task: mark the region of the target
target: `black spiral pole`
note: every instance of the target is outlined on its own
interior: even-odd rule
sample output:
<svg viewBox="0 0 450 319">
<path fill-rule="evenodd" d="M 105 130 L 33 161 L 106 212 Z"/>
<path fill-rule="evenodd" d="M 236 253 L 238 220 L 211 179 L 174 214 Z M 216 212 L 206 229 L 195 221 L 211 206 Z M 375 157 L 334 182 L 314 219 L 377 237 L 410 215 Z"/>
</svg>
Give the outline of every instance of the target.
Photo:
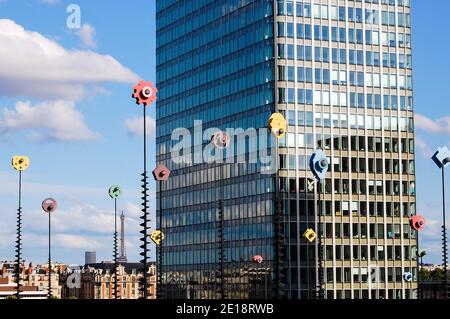
<svg viewBox="0 0 450 319">
<path fill-rule="evenodd" d="M 322 231 L 323 227 L 322 220 L 322 197 L 321 199 L 322 185 L 320 179 L 317 184 L 318 186 L 318 280 L 317 299 L 324 299 L 324 273 L 323 262 L 324 258 L 323 254 Z"/>
<path fill-rule="evenodd" d="M 114 299 L 117 300 L 118 298 L 118 242 L 117 221 L 117 200 L 115 197 L 114 202 L 114 209 L 115 213 L 114 224 L 115 229 L 114 234 L 114 248 L 113 252 L 114 262 Z"/>
<path fill-rule="evenodd" d="M 449 294 L 448 279 L 448 256 L 447 243 L 446 220 L 446 208 L 445 185 L 445 167 L 443 166 L 441 170 L 442 178 L 442 186 L 443 208 L 443 214 L 442 237 L 442 256 L 443 260 L 444 280 L 444 289 L 445 297 L 446 299 L 450 298 Z"/>
<path fill-rule="evenodd" d="M 158 264 L 157 275 L 157 287 L 158 285 L 157 294 L 157 298 L 160 299 L 165 299 L 165 292 L 164 292 L 162 279 L 163 273 L 163 267 L 164 257 L 163 253 L 164 247 L 163 248 L 164 241 L 162 240 L 159 245 Z M 159 181 L 159 230 L 163 233 L 164 233 L 163 226 L 163 221 L 162 206 L 163 202 L 162 197 L 162 186 L 163 181 Z"/>
<path fill-rule="evenodd" d="M 218 262 L 219 282 L 219 290 L 220 300 L 226 298 L 226 295 L 224 281 L 224 263 L 225 259 L 224 244 L 224 204 L 223 181 L 223 167 L 221 167 L 220 172 L 220 197 L 218 203 L 218 215 L 219 219 L 218 236 L 218 258 L 219 264 Z"/>
<path fill-rule="evenodd" d="M 148 287 L 147 278 L 148 258 L 149 250 L 148 239 L 149 227 L 148 225 L 150 221 L 148 211 L 149 206 L 148 203 L 148 190 L 149 192 L 148 183 L 147 160 L 147 142 L 146 133 L 147 129 L 146 120 L 146 108 L 144 105 L 143 109 L 144 125 L 144 145 L 143 149 L 144 171 L 142 175 L 142 198 L 142 210 L 141 208 L 142 215 L 140 218 L 143 222 L 139 225 L 142 227 L 141 234 L 141 239 L 142 245 L 139 247 L 143 250 L 140 254 L 142 258 L 141 262 L 143 266 L 143 275 L 141 281 L 141 291 L 143 294 L 144 299 L 148 299 Z"/>
<path fill-rule="evenodd" d="M 19 171 L 18 201 L 17 226 L 16 252 L 16 265 L 15 269 L 16 285 L 16 298 L 20 300 L 20 266 L 21 260 L 22 238 L 22 209 L 21 205 L 22 187 L 22 171 Z"/>
</svg>

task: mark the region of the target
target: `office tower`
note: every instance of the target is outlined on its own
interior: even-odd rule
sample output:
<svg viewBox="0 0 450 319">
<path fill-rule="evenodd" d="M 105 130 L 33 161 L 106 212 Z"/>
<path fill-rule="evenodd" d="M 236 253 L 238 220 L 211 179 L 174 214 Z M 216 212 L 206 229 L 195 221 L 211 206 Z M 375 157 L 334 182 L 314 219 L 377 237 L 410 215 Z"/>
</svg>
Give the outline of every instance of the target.
<svg viewBox="0 0 450 319">
<path fill-rule="evenodd" d="M 85 252 L 85 264 L 95 264 L 96 262 L 96 252 Z"/>
<path fill-rule="evenodd" d="M 345 1 L 341 0 L 303 1 L 187 1 L 157 1 L 157 84 L 160 92 L 157 107 L 157 162 L 162 162 L 172 170 L 171 178 L 158 195 L 163 197 L 163 225 L 166 235 L 164 261 L 168 298 L 279 298 L 304 299 L 321 297 L 319 287 L 323 287 L 323 297 L 328 299 L 355 298 L 417 298 L 417 234 L 409 227 L 409 217 L 415 214 L 415 193 L 410 1 L 400 0 Z M 179 164 L 179 159 L 170 155 L 175 142 L 171 135 L 176 128 L 184 127 L 193 132 L 194 120 L 202 120 L 203 128 L 266 128 L 269 116 L 276 111 L 284 114 L 288 122 L 288 131 L 284 138 L 271 145 L 277 157 L 277 174 L 262 173 L 262 164 L 195 163 L 197 148 L 191 147 L 193 163 Z M 324 150 L 331 164 L 325 180 L 318 185 L 308 167 L 309 157 L 318 147 Z M 219 223 L 217 219 L 221 189 L 224 195 L 224 226 L 225 263 L 222 280 L 218 271 Z M 277 214 L 282 211 L 282 249 L 278 249 Z M 322 237 L 310 243 L 302 235 L 310 227 Z M 261 255 L 265 261 L 259 265 L 250 261 L 253 255 Z M 220 295 L 222 281 L 225 296 Z"/>
</svg>

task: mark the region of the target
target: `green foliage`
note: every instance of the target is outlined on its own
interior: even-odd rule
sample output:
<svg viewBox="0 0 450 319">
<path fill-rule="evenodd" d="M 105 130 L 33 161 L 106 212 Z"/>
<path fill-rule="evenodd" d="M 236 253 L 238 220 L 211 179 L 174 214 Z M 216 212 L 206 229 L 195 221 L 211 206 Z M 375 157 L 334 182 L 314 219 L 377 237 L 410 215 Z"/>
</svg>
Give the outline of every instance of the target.
<svg viewBox="0 0 450 319">
<path fill-rule="evenodd" d="M 445 276 L 444 274 L 444 270 L 438 268 L 438 269 L 431 271 L 426 270 L 424 269 L 420 269 L 420 277 L 422 281 L 435 281 L 444 280 Z"/>
</svg>

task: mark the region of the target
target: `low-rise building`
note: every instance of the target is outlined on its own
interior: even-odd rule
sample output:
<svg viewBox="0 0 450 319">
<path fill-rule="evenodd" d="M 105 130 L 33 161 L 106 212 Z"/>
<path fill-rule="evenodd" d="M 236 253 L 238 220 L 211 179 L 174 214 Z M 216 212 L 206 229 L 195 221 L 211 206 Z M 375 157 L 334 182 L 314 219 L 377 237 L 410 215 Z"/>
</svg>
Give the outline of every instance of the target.
<svg viewBox="0 0 450 319">
<path fill-rule="evenodd" d="M 114 299 L 114 263 L 110 262 L 104 262 L 96 264 L 87 264 L 81 269 L 76 269 L 75 267 L 69 268 L 61 274 L 60 281 L 62 288 L 62 298 L 67 299 L 73 298 L 80 299 Z M 137 299 L 141 297 L 141 293 L 139 289 L 142 276 L 142 265 L 138 263 L 125 263 L 118 266 L 118 299 Z M 156 263 L 151 263 L 149 268 L 147 277 L 149 289 L 149 299 L 156 299 Z"/>
<path fill-rule="evenodd" d="M 40 265 L 34 265 L 29 263 L 27 267 L 24 261 L 20 265 L 21 276 L 20 274 L 20 297 L 26 299 L 45 299 L 48 295 L 48 278 L 49 274 L 48 269 L 48 264 Z M 9 261 L 2 261 L 0 264 L 0 298 L 4 298 L 11 297 L 16 295 L 16 278 L 14 270 L 16 263 Z M 59 271 L 65 267 L 60 264 L 52 264 L 51 284 L 52 296 L 56 298 L 61 298 L 61 286 L 59 286 Z"/>
</svg>

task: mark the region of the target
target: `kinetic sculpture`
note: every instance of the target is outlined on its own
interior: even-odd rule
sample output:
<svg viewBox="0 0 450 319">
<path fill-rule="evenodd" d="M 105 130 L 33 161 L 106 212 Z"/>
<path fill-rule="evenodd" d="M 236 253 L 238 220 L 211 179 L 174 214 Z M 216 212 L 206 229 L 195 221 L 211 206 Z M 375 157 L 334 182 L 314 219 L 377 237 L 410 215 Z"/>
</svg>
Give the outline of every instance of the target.
<svg viewBox="0 0 450 319">
<path fill-rule="evenodd" d="M 48 247 L 49 251 L 48 258 L 48 287 L 47 298 L 50 299 L 52 298 L 51 279 L 52 268 L 51 267 L 51 214 L 55 212 L 57 207 L 57 202 L 55 199 L 51 198 L 46 198 L 42 203 L 42 208 L 48 215 L 48 229 L 49 227 L 48 236 Z"/>
<path fill-rule="evenodd" d="M 151 82 L 140 81 L 137 85 L 133 87 L 133 91 L 132 98 L 136 99 L 136 103 L 139 105 L 143 104 L 144 140 L 143 154 L 144 168 L 142 183 L 142 214 L 141 218 L 142 222 L 140 225 L 142 228 L 141 233 L 141 239 L 142 244 L 140 247 L 142 250 L 141 254 L 142 258 L 141 262 L 143 265 L 143 272 L 141 288 L 144 299 L 148 299 L 148 284 L 147 280 L 148 260 L 149 249 L 148 246 L 148 240 L 149 222 L 150 222 L 148 210 L 148 195 L 149 187 L 148 189 L 147 155 L 147 143 L 146 138 L 147 134 L 146 115 L 146 106 L 154 102 L 157 98 L 156 94 L 157 90 Z"/>
<path fill-rule="evenodd" d="M 158 259 L 157 276 L 157 295 L 158 299 L 165 299 L 164 291 L 162 283 L 163 267 L 164 258 L 163 251 L 163 242 L 164 238 L 163 227 L 162 200 L 162 190 L 163 182 L 168 180 L 171 172 L 165 165 L 161 164 L 154 169 L 152 173 L 155 181 L 159 182 L 159 230 L 155 230 L 151 235 L 152 241 L 157 245 L 157 249 L 159 249 Z"/>
<path fill-rule="evenodd" d="M 21 240 L 22 220 L 22 209 L 21 205 L 22 185 L 22 172 L 28 169 L 30 162 L 29 158 L 25 156 L 14 156 L 12 159 L 12 165 L 15 170 L 19 172 L 18 200 L 17 226 L 16 253 L 16 266 L 15 270 L 16 282 L 16 298 L 20 300 L 20 272 L 21 254 L 22 244 Z"/>
<path fill-rule="evenodd" d="M 218 251 L 218 260 L 219 285 L 219 289 L 220 299 L 226 298 L 226 294 L 224 282 L 224 265 L 226 257 L 224 247 L 224 183 L 224 176 L 223 169 L 224 167 L 222 163 L 220 171 L 220 197 L 218 203 L 218 216 L 219 220 L 218 235 L 219 242 Z M 229 146 L 230 142 L 230 136 L 225 132 L 221 131 L 214 134 L 211 138 L 211 142 L 217 149 L 221 150 L 225 149 Z"/>
<path fill-rule="evenodd" d="M 275 197 L 276 205 L 276 212 L 274 215 L 275 241 L 275 267 L 276 297 L 280 299 L 283 297 L 284 293 L 283 289 L 284 285 L 283 283 L 284 279 L 283 271 L 284 265 L 284 251 L 285 247 L 284 242 L 284 228 L 282 200 L 280 193 L 278 179 L 279 181 L 278 163 L 277 165 L 276 178 L 277 184 Z M 287 122 L 284 116 L 280 113 L 273 113 L 268 120 L 268 126 L 270 130 L 275 137 L 277 142 L 276 147 L 276 152 L 278 152 L 278 141 L 285 136 L 287 129 Z M 276 157 L 278 161 L 278 153 Z"/>
<path fill-rule="evenodd" d="M 444 275 L 445 297 L 450 299 L 450 286 L 448 282 L 448 256 L 447 241 L 446 218 L 446 209 L 445 186 L 445 168 L 450 165 L 450 150 L 445 146 L 441 147 L 433 154 L 432 159 L 441 171 L 442 195 L 443 204 L 442 217 L 442 251 L 443 267 Z"/>
<path fill-rule="evenodd" d="M 312 155 L 309 162 L 311 172 L 313 173 L 317 180 L 319 185 L 324 180 L 329 168 L 329 161 L 322 149 L 317 149 Z M 318 289 L 317 287 L 318 296 L 317 294 L 318 299 L 324 299 L 324 272 L 322 262 L 323 264 L 323 249 L 322 245 L 321 236 L 319 236 L 318 243 Z M 323 230 L 321 218 L 322 214 L 321 197 L 321 187 L 317 187 L 318 197 L 318 228 Z"/>
<path fill-rule="evenodd" d="M 114 185 L 116 186 L 111 186 L 108 193 L 111 198 L 114 199 L 114 226 L 115 228 L 113 238 L 113 247 L 114 269 L 114 287 L 113 291 L 114 297 L 117 301 L 118 297 L 118 276 L 117 272 L 118 268 L 118 243 L 117 220 L 117 199 L 121 196 L 122 192 L 120 186 Z"/>
</svg>

